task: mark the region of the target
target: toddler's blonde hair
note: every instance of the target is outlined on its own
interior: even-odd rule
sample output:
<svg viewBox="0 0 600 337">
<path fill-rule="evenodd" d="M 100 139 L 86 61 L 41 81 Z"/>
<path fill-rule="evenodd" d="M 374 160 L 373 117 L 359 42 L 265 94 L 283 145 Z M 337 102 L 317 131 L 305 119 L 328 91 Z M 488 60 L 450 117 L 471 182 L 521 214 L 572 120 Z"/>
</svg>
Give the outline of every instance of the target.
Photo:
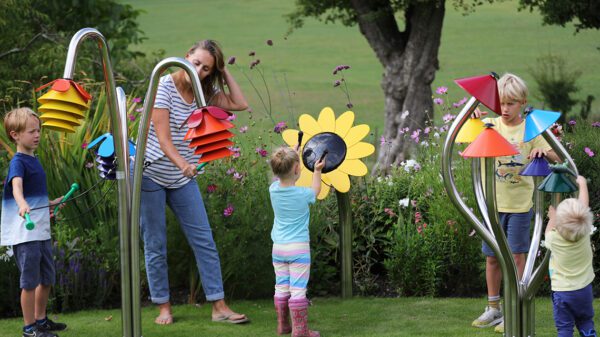
<svg viewBox="0 0 600 337">
<path fill-rule="evenodd" d="M 271 157 L 270 162 L 271 167 L 274 174 L 281 179 L 285 179 L 291 176 L 295 164 L 300 162 L 299 156 L 297 152 L 293 149 L 287 146 L 283 146 L 278 148 L 273 152 Z"/>
<path fill-rule="evenodd" d="M 498 81 L 498 89 L 501 102 L 517 101 L 522 103 L 527 100 L 528 93 L 528 89 L 526 83 L 519 77 L 511 73 L 505 73 Z"/>
<path fill-rule="evenodd" d="M 5 115 L 4 120 L 4 127 L 5 131 L 9 138 L 11 142 L 15 143 L 15 141 L 10 134 L 12 130 L 18 133 L 24 131 L 26 128 L 29 117 L 32 116 L 36 118 L 41 126 L 41 122 L 38 116 L 32 109 L 27 107 L 17 108 L 10 111 Z"/>
<path fill-rule="evenodd" d="M 590 234 L 593 221 L 593 216 L 590 208 L 585 206 L 578 200 L 574 198 L 569 198 L 564 200 L 557 206 L 556 211 L 555 227 L 559 234 L 565 239 L 572 242 L 576 242 L 585 236 Z"/>
</svg>

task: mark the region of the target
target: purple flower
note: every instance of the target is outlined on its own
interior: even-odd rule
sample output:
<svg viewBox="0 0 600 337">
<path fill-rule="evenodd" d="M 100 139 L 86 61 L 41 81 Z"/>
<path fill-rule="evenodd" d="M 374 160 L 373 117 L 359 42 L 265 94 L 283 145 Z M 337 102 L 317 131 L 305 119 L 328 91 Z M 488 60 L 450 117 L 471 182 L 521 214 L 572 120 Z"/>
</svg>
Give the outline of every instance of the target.
<svg viewBox="0 0 600 337">
<path fill-rule="evenodd" d="M 234 208 L 232 204 L 228 204 L 228 206 L 224 209 L 223 214 L 226 217 L 228 217 L 232 215 L 234 211 Z"/>
<path fill-rule="evenodd" d="M 385 143 L 386 145 L 386 140 L 384 136 L 381 136 L 380 140 L 380 144 L 382 147 Z"/>
<path fill-rule="evenodd" d="M 267 45 L 272 46 L 273 46 L 273 41 L 270 39 L 266 41 Z"/>
<path fill-rule="evenodd" d="M 333 87 L 336 87 L 340 86 L 341 83 L 340 80 L 335 80 L 337 81 L 334 81 Z"/>
<path fill-rule="evenodd" d="M 595 155 L 595 154 L 589 147 L 585 147 L 584 150 L 585 153 L 590 157 L 594 157 Z"/>
<path fill-rule="evenodd" d="M 142 107 L 135 109 L 136 113 L 137 111 L 138 113 L 143 111 L 143 107 Z"/>
<path fill-rule="evenodd" d="M 353 104 L 349 102 L 349 103 L 346 104 L 347 108 L 351 109 L 352 107 L 353 109 Z"/>
<path fill-rule="evenodd" d="M 443 104 L 444 102 L 444 100 L 440 98 L 435 98 L 434 100 L 433 98 L 433 103 L 439 105 Z"/>
<path fill-rule="evenodd" d="M 248 130 L 248 126 L 243 126 L 239 128 L 239 132 L 242 133 L 246 133 Z"/>
<path fill-rule="evenodd" d="M 86 149 L 88 145 L 89 144 L 85 141 L 81 144 L 81 148 L 84 149 Z"/>
<path fill-rule="evenodd" d="M 234 65 L 236 60 L 235 56 L 233 56 L 229 58 L 227 63 L 230 65 Z"/>
<path fill-rule="evenodd" d="M 244 177 L 243 174 L 238 173 L 240 172 L 236 172 L 233 174 L 233 178 L 236 180 L 241 181 L 243 178 Z"/>
<path fill-rule="evenodd" d="M 141 98 L 139 97 L 137 97 L 133 99 L 132 102 L 135 103 L 139 103 L 141 102 Z"/>
<path fill-rule="evenodd" d="M 207 192 L 209 193 L 213 193 L 217 190 L 217 186 L 215 184 L 211 184 L 207 186 Z"/>
<path fill-rule="evenodd" d="M 94 165 L 94 162 L 87 162 L 85 165 L 85 167 L 89 169 L 94 167 L 95 163 Z"/>
<path fill-rule="evenodd" d="M 457 108 L 465 104 L 467 101 L 468 100 L 467 97 L 463 97 L 462 99 L 457 102 L 452 104 L 453 107 L 456 108 Z"/>
<path fill-rule="evenodd" d="M 130 120 L 130 121 L 134 121 L 136 120 L 136 116 L 133 114 L 129 114 L 128 116 Z"/>
<path fill-rule="evenodd" d="M 343 70 L 350 69 L 350 66 L 346 65 L 339 65 L 335 67 L 333 71 L 333 75 L 334 75 L 338 74 L 336 73 Z"/>
<path fill-rule="evenodd" d="M 257 59 L 251 63 L 250 68 L 251 69 L 252 69 L 257 66 L 260 62 L 260 59 Z"/>
<path fill-rule="evenodd" d="M 278 122 L 274 128 L 274 132 L 279 134 L 286 129 L 287 129 L 287 126 L 285 122 L 283 121 L 279 122 Z"/>
<path fill-rule="evenodd" d="M 248 55 L 251 56 L 255 56 L 256 52 L 255 54 L 255 51 L 250 51 Z"/>
<path fill-rule="evenodd" d="M 452 114 L 447 114 L 443 116 L 443 120 L 445 124 L 449 123 L 450 122 L 456 118 L 456 116 Z"/>
<path fill-rule="evenodd" d="M 421 131 L 422 130 L 418 129 L 413 131 L 410 137 L 416 142 L 414 143 L 419 143 L 419 138 Z"/>
<path fill-rule="evenodd" d="M 443 86 L 436 88 L 436 93 L 442 95 L 442 94 L 446 94 L 448 89 L 447 87 Z"/>
<path fill-rule="evenodd" d="M 266 157 L 268 154 L 268 152 L 264 149 L 259 147 L 255 149 L 256 153 L 257 153 L 262 157 Z"/>
<path fill-rule="evenodd" d="M 592 127 L 600 127 L 600 122 L 594 122 L 590 125 L 592 125 Z"/>
<path fill-rule="evenodd" d="M 228 118 L 227 116 L 227 120 L 230 121 L 234 121 L 237 117 L 237 115 L 235 114 L 231 114 Z"/>
<path fill-rule="evenodd" d="M 573 126 L 577 125 L 576 124 L 576 120 L 573 120 L 573 119 L 569 121 L 568 124 L 568 125 Z"/>
<path fill-rule="evenodd" d="M 233 158 L 237 158 L 241 156 L 241 149 L 238 147 L 232 147 L 229 149 L 233 152 L 232 156 Z"/>
<path fill-rule="evenodd" d="M 236 172 L 235 168 L 229 168 L 226 172 L 227 175 L 230 175 Z"/>
</svg>

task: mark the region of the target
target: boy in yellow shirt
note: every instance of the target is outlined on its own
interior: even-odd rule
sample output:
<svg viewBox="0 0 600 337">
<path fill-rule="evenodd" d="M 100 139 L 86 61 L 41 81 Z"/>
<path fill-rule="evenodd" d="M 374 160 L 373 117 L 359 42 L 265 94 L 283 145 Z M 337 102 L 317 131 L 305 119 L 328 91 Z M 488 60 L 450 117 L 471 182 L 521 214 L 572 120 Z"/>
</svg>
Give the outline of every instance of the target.
<svg viewBox="0 0 600 337">
<path fill-rule="evenodd" d="M 570 198 L 564 200 L 555 208 L 550 205 L 548 213 L 549 219 L 545 234 L 545 247 L 551 251 L 549 270 L 551 282 L 553 308 L 555 324 L 559 337 L 572 337 L 575 324 L 583 337 L 596 337 L 593 320 L 594 312 L 592 304 L 593 299 L 592 282 L 595 277 L 592 264 L 593 254 L 590 239 L 593 217 L 589 207 L 589 199 L 586 179 L 582 176 L 578 176 L 577 181 L 579 185 L 579 199 Z"/>
<path fill-rule="evenodd" d="M 525 122 L 521 113 L 527 101 L 528 90 L 524 81 L 514 74 L 506 73 L 498 81 L 498 88 L 501 105 L 501 117 L 487 118 L 482 122 L 494 124 L 493 128 L 518 149 L 520 154 L 496 158 L 495 172 L 497 205 L 499 213 L 500 223 L 505 233 L 518 270 L 518 277 L 522 277 L 530 242 L 530 223 L 533 216 L 533 194 L 535 186 L 532 177 L 520 176 L 518 172 L 534 158 L 544 156 L 551 161 L 555 162 L 560 160 L 546 141 L 540 136 L 527 143 L 523 142 L 525 127 Z M 500 265 L 489 246 L 484 241 L 482 250 L 486 258 L 486 281 L 488 293 L 488 305 L 482 315 L 472 322 L 472 326 L 482 328 L 497 325 L 494 331 L 504 333 L 503 317 L 500 306 L 500 289 L 502 278 L 502 273 Z M 476 110 L 474 116 L 479 117 L 486 113 Z"/>
</svg>

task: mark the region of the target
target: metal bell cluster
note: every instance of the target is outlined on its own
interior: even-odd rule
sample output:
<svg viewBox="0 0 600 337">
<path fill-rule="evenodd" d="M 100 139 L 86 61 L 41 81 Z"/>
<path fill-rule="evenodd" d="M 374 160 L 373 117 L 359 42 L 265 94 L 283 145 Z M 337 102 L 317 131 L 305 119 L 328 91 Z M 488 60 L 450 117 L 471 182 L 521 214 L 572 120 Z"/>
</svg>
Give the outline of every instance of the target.
<svg viewBox="0 0 600 337">
<path fill-rule="evenodd" d="M 105 133 L 88 144 L 86 148 L 91 149 L 99 145 L 97 149 L 95 150 L 97 167 L 100 177 L 107 180 L 115 180 L 117 167 L 115 153 L 113 136 L 109 133 Z M 135 155 L 135 144 L 129 139 L 129 155 L 131 156 Z"/>
<path fill-rule="evenodd" d="M 195 149 L 194 153 L 202 155 L 198 163 L 203 163 L 230 156 L 234 153 L 230 148 L 235 144 L 229 139 L 235 135 L 228 130 L 235 127 L 234 125 L 226 119 L 231 116 L 231 112 L 212 106 L 207 106 L 194 111 L 187 122 L 189 129 L 183 140 L 191 140 L 188 146 Z"/>
<path fill-rule="evenodd" d="M 74 133 L 75 128 L 79 126 L 85 117 L 85 112 L 90 108 L 91 96 L 79 84 L 69 79 L 57 79 L 36 89 L 37 92 L 49 86 L 52 86 L 45 94 L 38 98 L 38 101 L 41 105 L 37 108 L 41 113 L 42 126 L 59 132 Z"/>
</svg>

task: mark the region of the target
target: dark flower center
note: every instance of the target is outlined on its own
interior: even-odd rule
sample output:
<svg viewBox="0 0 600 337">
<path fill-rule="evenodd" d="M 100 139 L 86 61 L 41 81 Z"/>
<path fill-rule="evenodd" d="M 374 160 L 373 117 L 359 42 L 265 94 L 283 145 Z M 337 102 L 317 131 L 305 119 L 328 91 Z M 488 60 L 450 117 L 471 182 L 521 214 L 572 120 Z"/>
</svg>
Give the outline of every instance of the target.
<svg viewBox="0 0 600 337">
<path fill-rule="evenodd" d="M 325 150 L 326 152 L 327 150 L 326 163 L 322 171 L 322 173 L 330 172 L 336 169 L 344 160 L 346 155 L 347 149 L 345 141 L 341 137 L 334 133 L 330 132 L 324 132 L 316 135 L 309 139 L 304 146 L 302 154 L 302 160 L 305 167 L 311 171 L 314 171 L 315 164 L 321 157 Z"/>
</svg>

